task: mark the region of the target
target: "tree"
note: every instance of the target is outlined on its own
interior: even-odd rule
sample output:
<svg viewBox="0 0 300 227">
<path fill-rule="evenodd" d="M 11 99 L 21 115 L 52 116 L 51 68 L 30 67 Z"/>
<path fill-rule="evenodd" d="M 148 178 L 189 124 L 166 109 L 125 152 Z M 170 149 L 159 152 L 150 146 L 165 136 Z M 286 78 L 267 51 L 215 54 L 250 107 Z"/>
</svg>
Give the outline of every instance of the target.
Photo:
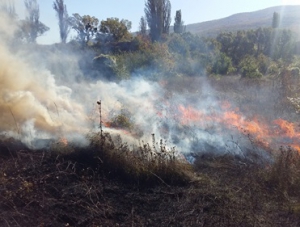
<svg viewBox="0 0 300 227">
<path fill-rule="evenodd" d="M 181 10 L 177 10 L 179 11 L 176 11 L 176 13 L 174 25 L 174 32 L 180 34 L 184 32 L 184 28 L 182 18 Z"/>
<path fill-rule="evenodd" d="M 169 39 L 168 46 L 170 51 L 176 53 L 177 53 L 185 58 L 189 56 L 189 45 L 184 39 L 181 35 L 176 34 L 172 34 Z"/>
<path fill-rule="evenodd" d="M 147 23 L 145 17 L 141 17 L 139 27 L 139 33 L 144 36 L 147 34 Z"/>
<path fill-rule="evenodd" d="M 285 61 L 291 60 L 295 52 L 295 48 L 296 44 L 295 39 L 292 32 L 290 30 L 282 29 L 284 30 L 277 31 L 273 31 L 271 44 L 272 43 L 270 54 L 270 56 L 273 60 L 277 60 L 281 58 L 286 60 Z"/>
<path fill-rule="evenodd" d="M 258 59 L 251 55 L 247 55 L 240 61 L 239 68 L 239 69 L 241 73 L 242 77 L 247 78 L 258 78 L 263 76 L 261 72 L 259 72 L 259 64 Z"/>
<path fill-rule="evenodd" d="M 79 42 L 83 45 L 87 44 L 90 40 L 90 39 L 95 37 L 97 35 L 98 29 L 99 20 L 95 17 L 87 15 L 81 16 L 77 13 L 76 13 L 72 15 L 74 16 L 69 18 L 69 22 L 73 29 L 78 33 L 77 38 Z"/>
<path fill-rule="evenodd" d="M 41 22 L 39 20 L 39 6 L 37 2 L 37 0 L 26 0 L 24 1 L 27 13 L 28 14 L 25 20 L 21 21 L 21 30 L 22 38 L 24 38 L 29 42 L 35 43 L 36 42 L 36 38 L 42 35 L 47 31 L 49 30 L 49 27 L 48 27 Z"/>
<path fill-rule="evenodd" d="M 171 22 L 171 4 L 169 0 L 163 0 L 163 29 L 163 34 L 169 34 L 169 30 Z"/>
<path fill-rule="evenodd" d="M 222 52 L 217 52 L 216 56 L 213 63 L 211 70 L 211 73 L 225 75 L 229 74 L 235 71 L 235 68 L 233 67 L 231 58 L 224 53 Z"/>
<path fill-rule="evenodd" d="M 131 38 L 131 33 L 130 35 L 129 31 L 131 28 L 131 22 L 127 20 L 122 19 L 120 22 L 118 18 L 107 18 L 107 20 L 105 21 L 101 21 L 100 30 L 100 32 L 112 35 L 113 38 L 117 41 L 129 39 Z"/>
<path fill-rule="evenodd" d="M 161 38 L 162 34 L 168 34 L 171 21 L 170 16 L 171 8 L 171 4 L 169 0 L 147 0 L 145 4 L 145 14 L 148 25 L 150 29 L 150 36 L 152 41 L 159 41 Z"/>
<path fill-rule="evenodd" d="M 232 43 L 232 49 L 231 47 L 229 53 L 225 53 L 230 57 L 231 57 L 234 64 L 237 65 L 240 61 L 243 58 L 247 55 L 253 55 L 255 51 L 255 47 L 250 35 L 252 31 L 248 31 L 240 30 L 242 31 L 237 31 Z"/>
<path fill-rule="evenodd" d="M 5 26 L 5 30 L 4 28 L 1 29 L 0 34 L 1 39 L 6 40 L 6 42 L 13 44 L 13 43 L 18 40 L 16 38 L 20 37 L 20 29 L 17 27 L 18 23 L 18 17 L 15 11 L 15 8 L 14 1 L 10 0 L 3 2 L 0 1 L 0 12 L 2 24 L 2 26 Z"/>
<path fill-rule="evenodd" d="M 13 1 L 7 1 L 9 2 L 1 3 L 0 6 L 0 13 L 1 11 L 8 15 L 9 18 L 13 20 L 14 20 L 18 17 L 17 16 L 15 9 L 15 6 Z"/>
<path fill-rule="evenodd" d="M 280 14 L 276 12 L 274 12 L 273 15 L 272 24 L 272 28 L 274 28 L 274 29 L 279 27 L 280 19 Z"/>
<path fill-rule="evenodd" d="M 59 22 L 60 35 L 61 41 L 62 43 L 66 43 L 67 37 L 69 33 L 70 29 L 70 25 L 68 20 L 69 18 L 66 5 L 64 4 L 64 0 L 57 0 L 53 2 L 53 9 L 56 11 Z"/>
<path fill-rule="evenodd" d="M 223 52 L 229 56 L 232 55 L 234 45 L 233 44 L 235 37 L 235 35 L 231 32 L 223 32 L 218 35 L 216 39 L 221 45 L 221 52 Z"/>
</svg>

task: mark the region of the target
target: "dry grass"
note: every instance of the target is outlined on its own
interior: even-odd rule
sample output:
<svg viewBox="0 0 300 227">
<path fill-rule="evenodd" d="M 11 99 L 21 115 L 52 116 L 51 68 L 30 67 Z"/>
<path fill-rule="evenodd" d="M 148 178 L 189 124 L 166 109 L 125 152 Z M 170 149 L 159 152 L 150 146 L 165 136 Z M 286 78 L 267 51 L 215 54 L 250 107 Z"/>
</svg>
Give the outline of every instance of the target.
<svg viewBox="0 0 300 227">
<path fill-rule="evenodd" d="M 275 189 L 279 194 L 282 198 L 289 199 L 293 197 L 299 197 L 300 187 L 300 155 L 298 151 L 293 150 L 289 147 L 285 148 L 282 147 L 279 152 L 275 155 L 274 159 L 274 163 L 271 165 L 267 171 L 267 180 L 270 187 Z"/>
<path fill-rule="evenodd" d="M 141 144 L 137 147 L 130 149 L 128 145 L 119 141 L 116 143 L 112 138 L 110 134 L 106 133 L 102 134 L 102 140 L 100 133 L 91 136 L 91 146 L 97 158 L 100 162 L 103 168 L 110 172 L 111 176 L 118 177 L 123 180 L 128 181 L 132 183 L 152 185 L 153 186 L 163 183 L 165 185 L 185 185 L 191 180 L 188 173 L 192 170 L 192 166 L 188 163 L 177 159 L 175 149 L 168 150 L 161 140 L 158 145 L 156 142 L 153 134 L 153 144 Z"/>
</svg>

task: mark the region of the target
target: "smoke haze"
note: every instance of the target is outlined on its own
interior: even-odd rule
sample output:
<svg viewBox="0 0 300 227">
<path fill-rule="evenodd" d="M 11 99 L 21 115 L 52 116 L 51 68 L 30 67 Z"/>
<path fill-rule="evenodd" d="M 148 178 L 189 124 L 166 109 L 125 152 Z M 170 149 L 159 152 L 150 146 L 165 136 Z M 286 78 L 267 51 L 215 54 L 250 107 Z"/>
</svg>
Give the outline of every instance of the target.
<svg viewBox="0 0 300 227">
<path fill-rule="evenodd" d="M 37 148 L 47 146 L 47 142 L 39 142 L 65 138 L 69 141 L 84 145 L 88 143 L 85 136 L 90 132 L 99 131 L 99 111 L 96 102 L 101 100 L 102 104 L 101 108 L 104 131 L 120 134 L 124 140 L 137 144 L 139 140 L 151 144 L 153 133 L 157 139 L 163 139 L 167 145 L 176 147 L 182 153 L 199 152 L 229 152 L 240 153 L 248 149 L 253 149 L 253 140 L 249 138 L 249 134 L 262 144 L 259 149 L 263 150 L 274 142 L 281 134 L 272 135 L 271 129 L 255 120 L 247 119 L 233 104 L 220 99 L 219 95 L 215 95 L 215 90 L 210 86 L 205 77 L 189 81 L 185 84 L 173 84 L 169 81 L 152 81 L 143 79 L 143 73 L 133 75 L 131 79 L 118 82 L 113 82 L 102 79 L 100 70 L 96 79 L 90 79 L 80 67 L 83 57 L 64 46 L 55 45 L 49 46 L 41 46 L 32 44 L 18 45 L 13 43 L 14 27 L 3 17 L 0 23 L 0 114 L 0 134 L 14 137 L 19 139 L 30 147 Z M 125 113 L 133 127 L 125 128 L 114 127 L 112 123 L 115 117 Z M 298 131 L 288 137 L 292 142 L 299 138 Z"/>
</svg>

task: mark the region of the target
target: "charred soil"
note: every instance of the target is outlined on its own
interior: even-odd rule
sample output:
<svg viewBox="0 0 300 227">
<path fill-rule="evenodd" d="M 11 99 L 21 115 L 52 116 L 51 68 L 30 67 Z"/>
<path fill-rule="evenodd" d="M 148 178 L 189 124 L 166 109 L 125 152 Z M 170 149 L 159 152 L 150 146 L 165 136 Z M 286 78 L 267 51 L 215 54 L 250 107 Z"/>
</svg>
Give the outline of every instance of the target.
<svg viewBox="0 0 300 227">
<path fill-rule="evenodd" d="M 248 159 L 228 155 L 216 156 L 207 154 L 197 157 L 193 167 L 187 174 L 189 180 L 169 182 L 158 174 L 148 180 L 142 181 L 138 178 L 123 177 L 120 171 L 115 171 L 115 166 L 108 163 L 104 157 L 97 158 L 93 149 L 80 149 L 68 154 L 59 154 L 49 151 L 32 151 L 13 141 L 1 142 L 0 171 L 0 226 L 117 226 L 300 226 L 300 205 L 297 193 L 293 195 L 284 189 L 280 191 L 276 184 L 267 177 L 268 170 L 260 164 L 256 164 Z"/>
</svg>

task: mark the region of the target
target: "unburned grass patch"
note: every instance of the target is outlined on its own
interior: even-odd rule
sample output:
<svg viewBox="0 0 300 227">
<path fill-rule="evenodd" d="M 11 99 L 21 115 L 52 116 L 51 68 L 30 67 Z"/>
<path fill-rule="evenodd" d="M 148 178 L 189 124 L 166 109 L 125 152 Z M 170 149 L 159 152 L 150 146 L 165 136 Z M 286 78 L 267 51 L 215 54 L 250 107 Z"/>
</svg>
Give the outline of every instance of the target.
<svg viewBox="0 0 300 227">
<path fill-rule="evenodd" d="M 175 155 L 175 150 L 168 150 L 163 144 L 161 140 L 159 145 L 153 141 L 152 147 L 148 144 L 140 144 L 139 146 L 131 148 L 125 143 L 116 144 L 109 133 L 104 133 L 101 138 L 101 133 L 95 134 L 91 137 L 91 149 L 94 153 L 94 158 L 98 160 L 102 170 L 108 173 L 111 177 L 115 177 L 123 180 L 124 181 L 141 185 L 145 184 L 149 186 L 154 186 L 158 184 L 171 185 L 182 185 L 186 184 L 191 180 L 190 178 L 191 174 L 187 174 L 192 170 L 191 164 L 178 159 Z"/>
</svg>

